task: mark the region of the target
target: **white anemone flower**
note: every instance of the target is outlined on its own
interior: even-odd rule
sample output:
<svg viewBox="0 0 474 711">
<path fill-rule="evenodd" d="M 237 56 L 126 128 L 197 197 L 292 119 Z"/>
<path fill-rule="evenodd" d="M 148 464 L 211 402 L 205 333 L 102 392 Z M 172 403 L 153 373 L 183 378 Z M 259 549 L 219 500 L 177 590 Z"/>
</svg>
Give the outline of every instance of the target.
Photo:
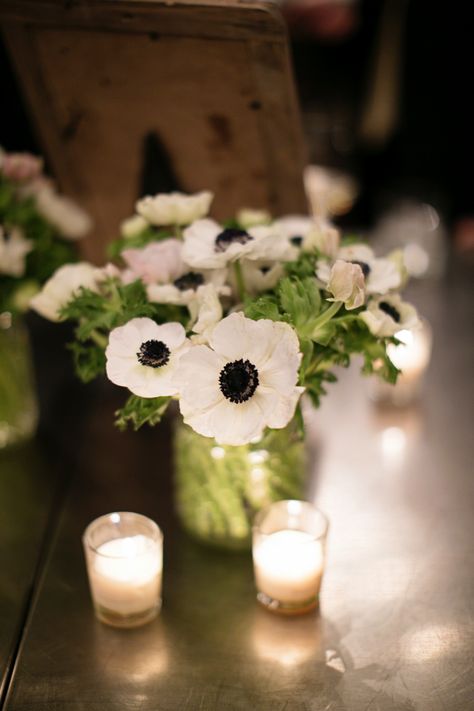
<svg viewBox="0 0 474 711">
<path fill-rule="evenodd" d="M 140 279 L 146 284 L 160 283 L 165 284 L 171 282 L 183 273 L 184 267 L 182 256 L 182 242 L 174 237 L 156 242 L 153 242 L 142 248 L 133 248 L 122 251 L 121 255 L 128 268 L 124 280 L 130 282 L 136 279 Z"/>
<path fill-rule="evenodd" d="M 179 226 L 188 225 L 197 220 L 207 215 L 213 198 L 213 193 L 207 191 L 203 191 L 192 195 L 189 195 L 178 192 L 172 192 L 168 194 L 158 194 L 154 196 L 147 196 L 139 200 L 136 204 L 136 211 L 152 225 L 161 226 L 168 226 L 175 225 Z"/>
<path fill-rule="evenodd" d="M 156 303 L 187 306 L 195 300 L 198 291 L 206 285 L 211 284 L 215 289 L 218 294 L 228 296 L 231 292 L 230 287 L 225 285 L 227 274 L 227 269 L 207 270 L 195 271 L 188 268 L 184 264 L 183 271 L 173 282 L 166 284 L 151 284 L 147 286 L 147 293 L 149 301 Z"/>
<path fill-rule="evenodd" d="M 184 241 L 183 258 L 186 263 L 197 269 L 210 269 L 223 268 L 229 263 L 243 258 L 253 260 L 265 259 L 275 261 L 287 261 L 294 258 L 290 247 L 279 231 L 272 226 L 256 226 L 247 230 L 235 228 L 225 228 L 212 220 L 206 219 L 197 221 L 184 230 L 183 235 Z"/>
<path fill-rule="evenodd" d="M 340 234 L 339 230 L 326 220 L 299 215 L 291 215 L 278 219 L 273 223 L 274 227 L 281 230 L 285 236 L 295 248 L 300 248 L 304 251 L 312 251 L 316 249 L 326 256 L 335 258 L 339 247 L 340 239 Z"/>
<path fill-rule="evenodd" d="M 337 260 L 342 260 L 356 264 L 360 266 L 364 274 L 366 290 L 368 294 L 382 295 L 401 286 L 402 279 L 401 274 L 395 262 L 387 258 L 376 258 L 373 251 L 368 245 L 362 244 L 353 244 L 339 249 L 336 256 Z M 332 263 L 321 258 L 317 263 L 316 268 L 316 273 L 319 280 L 325 285 L 329 282 Z"/>
<path fill-rule="evenodd" d="M 277 219 L 273 223 L 273 227 L 279 230 L 292 245 L 294 247 L 298 249 L 302 247 L 306 237 L 313 228 L 315 223 L 311 217 L 303 215 L 288 215 Z"/>
<path fill-rule="evenodd" d="M 71 199 L 57 193 L 50 183 L 44 181 L 41 186 L 34 194 L 37 209 L 40 214 L 57 229 L 63 238 L 70 240 L 78 240 L 85 236 L 92 228 L 92 221 L 89 215 Z"/>
<path fill-rule="evenodd" d="M 299 398 L 304 389 L 297 386 L 299 365 L 301 360 L 298 338 L 294 330 L 287 324 L 264 319 L 256 321 L 247 318 L 241 313 L 233 313 L 222 320 L 214 328 L 209 341 L 210 347 L 203 345 L 194 345 L 181 359 L 175 380 L 179 388 L 180 408 L 185 422 L 201 435 L 215 438 L 220 445 L 243 445 L 262 435 L 265 427 L 284 428 L 292 418 Z"/>
<path fill-rule="evenodd" d="M 95 291 L 99 291 L 98 282 L 105 278 L 97 268 L 86 262 L 74 264 L 66 264 L 59 268 L 43 286 L 40 292 L 33 297 L 29 306 L 46 319 L 56 322 L 61 320 L 59 312 L 78 292 L 81 287 Z"/>
<path fill-rule="evenodd" d="M 33 242 L 25 238 L 22 231 L 18 228 L 7 229 L 0 226 L 0 274 L 3 274 L 16 277 L 20 277 L 24 274 L 26 265 L 26 256 L 33 248 Z"/>
<path fill-rule="evenodd" d="M 241 264 L 242 270 L 242 276 L 246 292 L 253 295 L 266 291 L 275 287 L 284 274 L 284 268 L 281 262 L 276 262 L 261 260 L 242 260 Z M 237 293 L 237 287 L 232 273 L 230 277 L 235 292 Z"/>
<path fill-rule="evenodd" d="M 270 224 L 271 220 L 271 214 L 266 210 L 261 209 L 243 208 L 237 212 L 236 218 L 238 223 L 243 229 L 247 229 L 251 227 Z"/>
<path fill-rule="evenodd" d="M 393 294 L 370 300 L 368 304 L 367 309 L 359 314 L 360 318 L 365 322 L 372 334 L 379 337 L 388 337 L 393 336 L 399 331 L 403 329 L 411 330 L 419 325 L 419 318 L 415 307 L 407 302 L 403 302 L 399 294 Z"/>
<path fill-rule="evenodd" d="M 124 325 L 111 330 L 106 351 L 106 372 L 109 379 L 117 385 L 128 388 L 133 394 L 146 398 L 176 395 L 179 389 L 172 381 L 181 357 L 190 348 L 184 328 L 181 324 L 173 322 L 159 325 L 149 318 L 134 318 Z"/>
<path fill-rule="evenodd" d="M 149 224 L 141 215 L 134 215 L 122 221 L 120 225 L 120 233 L 122 237 L 128 239 L 137 236 L 147 228 Z"/>
<path fill-rule="evenodd" d="M 302 247 L 304 251 L 312 251 L 316 249 L 322 254 L 331 258 L 336 258 L 340 244 L 340 231 L 333 225 L 329 222 L 322 220 L 314 220 L 313 227 L 305 236 Z"/>
<path fill-rule="evenodd" d="M 327 301 L 342 301 L 348 311 L 362 306 L 365 302 L 365 282 L 363 272 L 359 265 L 341 260 L 337 260 L 331 270 L 329 281 L 327 285 L 327 290 L 334 296 Z"/>
</svg>

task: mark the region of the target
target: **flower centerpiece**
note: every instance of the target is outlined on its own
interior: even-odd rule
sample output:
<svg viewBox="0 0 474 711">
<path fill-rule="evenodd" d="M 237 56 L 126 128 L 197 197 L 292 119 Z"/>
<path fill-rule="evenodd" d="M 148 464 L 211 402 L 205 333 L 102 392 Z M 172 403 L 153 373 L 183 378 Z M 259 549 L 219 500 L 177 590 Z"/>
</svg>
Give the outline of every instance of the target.
<svg viewBox="0 0 474 711">
<path fill-rule="evenodd" d="M 36 427 L 37 411 L 32 380 L 30 355 L 26 332 L 21 317 L 27 311 L 30 301 L 58 268 L 74 259 L 75 251 L 72 242 L 86 234 L 91 225 L 90 218 L 71 200 L 59 194 L 50 180 L 44 176 L 42 159 L 26 153 L 7 153 L 0 148 L 0 448 L 29 436 Z"/>
<path fill-rule="evenodd" d="M 223 225 L 207 217 L 212 198 L 208 191 L 189 196 L 177 193 L 146 197 L 136 203 L 136 214 L 121 225 L 121 238 L 111 245 L 111 255 L 120 262 L 100 269 L 84 264 L 60 268 L 33 301 L 33 307 L 53 320 L 70 319 L 76 323 L 76 340 L 71 344 L 78 374 L 85 382 L 105 372 L 110 380 L 130 393 L 117 415 L 118 427 L 156 425 L 172 402 L 177 402 L 182 420 L 177 426 L 175 456 L 178 511 L 186 528 L 200 538 L 237 547 L 249 544 L 252 517 L 259 508 L 279 498 L 303 498 L 304 471 L 303 424 L 300 401 L 304 392 L 317 407 L 328 383 L 335 382 L 334 366 L 347 366 L 353 354 L 362 355 L 364 374 L 376 373 L 393 383 L 398 373 L 387 355 L 387 345 L 396 343 L 395 332 L 417 325 L 417 311 L 399 296 L 406 274 L 398 252 L 379 259 L 367 245 L 342 238 L 331 224 L 299 215 L 273 220 L 265 211 L 243 210 Z"/>
</svg>

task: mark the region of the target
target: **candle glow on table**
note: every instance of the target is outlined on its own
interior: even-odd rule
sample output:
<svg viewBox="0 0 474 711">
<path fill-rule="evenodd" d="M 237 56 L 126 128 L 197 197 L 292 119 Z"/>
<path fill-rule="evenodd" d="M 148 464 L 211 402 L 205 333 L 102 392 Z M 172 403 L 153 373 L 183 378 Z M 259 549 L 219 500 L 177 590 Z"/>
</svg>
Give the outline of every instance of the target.
<svg viewBox="0 0 474 711">
<path fill-rule="evenodd" d="M 327 528 L 327 523 L 323 514 L 306 502 L 289 501 L 276 503 L 270 507 L 254 528 L 253 554 L 255 578 L 259 601 L 271 609 L 281 612 L 299 612 L 316 607 L 324 566 L 324 546 Z"/>
<path fill-rule="evenodd" d="M 162 536 L 160 530 L 153 521 L 137 514 L 125 512 L 111 514 L 96 520 L 89 526 L 84 535 L 84 543 L 91 591 L 97 615 L 104 622 L 117 626 L 127 627 L 142 624 L 155 616 L 161 604 L 162 558 Z"/>
</svg>

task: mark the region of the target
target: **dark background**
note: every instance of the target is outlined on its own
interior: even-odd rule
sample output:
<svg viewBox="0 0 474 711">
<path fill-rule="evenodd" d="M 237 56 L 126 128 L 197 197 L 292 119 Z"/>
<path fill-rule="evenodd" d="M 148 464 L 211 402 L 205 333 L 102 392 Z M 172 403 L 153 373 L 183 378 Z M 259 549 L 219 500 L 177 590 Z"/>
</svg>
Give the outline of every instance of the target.
<svg viewBox="0 0 474 711">
<path fill-rule="evenodd" d="M 471 2 L 448 3 L 417 0 L 366 0 L 345 5 L 321 2 L 306 6 L 299 0 L 291 0 L 283 6 L 291 36 L 295 72 L 311 162 L 345 169 L 357 178 L 361 186 L 359 199 L 349 215 L 343 219 L 344 226 L 369 227 L 384 209 L 397 199 L 409 198 L 433 204 L 454 234 L 459 222 L 474 215 L 472 164 L 474 156 L 473 128 L 474 124 L 472 54 L 473 23 Z M 382 144 L 374 145 L 362 137 L 360 127 L 367 100 L 384 13 L 388 9 L 401 19 L 402 35 L 397 60 L 400 67 L 398 118 L 393 131 Z M 8 151 L 42 152 L 27 114 L 5 47 L 0 44 L 0 78 L 1 84 L 0 143 Z"/>
</svg>

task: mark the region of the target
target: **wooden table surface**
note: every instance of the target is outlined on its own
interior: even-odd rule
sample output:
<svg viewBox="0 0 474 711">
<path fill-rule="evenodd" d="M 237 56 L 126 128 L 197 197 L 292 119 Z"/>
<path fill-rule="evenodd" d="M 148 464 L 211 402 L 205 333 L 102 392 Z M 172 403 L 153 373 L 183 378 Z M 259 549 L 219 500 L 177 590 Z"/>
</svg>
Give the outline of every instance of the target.
<svg viewBox="0 0 474 711">
<path fill-rule="evenodd" d="M 67 490 L 60 488 L 47 462 L 59 459 L 39 444 L 2 455 L 0 487 L 2 511 L 0 550 L 2 554 L 0 660 L 5 688 L 2 705 L 9 711 L 106 711 L 110 709 L 165 711 L 469 711 L 474 701 L 472 543 L 474 539 L 472 449 L 472 268 L 459 264 L 442 283 L 417 285 L 411 295 L 433 326 L 435 346 L 422 401 L 417 408 L 391 413 L 377 411 L 368 401 L 365 384 L 354 369 L 344 372 L 319 411 L 310 417 L 309 436 L 317 451 L 309 496 L 329 515 L 331 526 L 320 613 L 293 619 L 277 618 L 256 605 L 250 555 L 207 550 L 179 530 L 171 505 L 171 433 L 169 421 L 153 431 L 119 434 L 111 425 L 119 391 L 107 387 L 90 412 L 67 454 L 58 462 Z M 114 510 L 134 510 L 150 516 L 160 524 L 165 535 L 164 600 L 161 616 L 147 627 L 128 631 L 113 630 L 96 621 L 92 612 L 81 545 L 81 532 L 95 516 Z"/>
</svg>

